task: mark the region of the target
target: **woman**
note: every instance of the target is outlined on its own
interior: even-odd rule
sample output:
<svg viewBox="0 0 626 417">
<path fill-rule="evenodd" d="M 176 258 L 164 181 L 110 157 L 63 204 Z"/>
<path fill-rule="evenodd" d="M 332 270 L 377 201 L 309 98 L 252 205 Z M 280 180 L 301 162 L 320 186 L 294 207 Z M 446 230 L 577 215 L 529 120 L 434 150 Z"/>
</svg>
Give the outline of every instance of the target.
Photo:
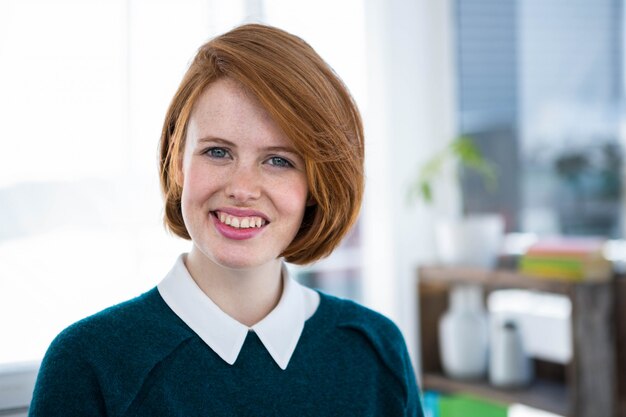
<svg viewBox="0 0 626 417">
<path fill-rule="evenodd" d="M 35 416 L 422 416 L 421 405 L 412 367 L 401 333 L 389 320 L 357 304 L 305 288 L 289 277 L 283 262 L 308 264 L 330 254 L 356 220 L 363 193 L 363 132 L 359 112 L 344 85 L 325 62 L 303 40 L 273 27 L 245 24 L 202 45 L 172 101 L 162 130 L 160 168 L 167 228 L 192 242 L 190 253 L 182 255 L 158 287 L 137 298 L 80 321 L 62 332 L 52 343 L 41 366 L 29 415 Z"/>
</svg>

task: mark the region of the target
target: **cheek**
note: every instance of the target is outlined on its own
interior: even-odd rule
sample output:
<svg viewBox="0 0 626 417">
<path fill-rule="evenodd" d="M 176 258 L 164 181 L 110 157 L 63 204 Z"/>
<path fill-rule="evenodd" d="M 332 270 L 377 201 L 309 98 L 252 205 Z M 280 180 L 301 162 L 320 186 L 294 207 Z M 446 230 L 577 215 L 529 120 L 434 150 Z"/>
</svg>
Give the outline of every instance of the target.
<svg viewBox="0 0 626 417">
<path fill-rule="evenodd" d="M 208 171 L 200 166 L 196 166 L 192 165 L 183 172 L 183 197 L 192 200 L 204 197 L 215 189 L 220 181 L 219 177 L 216 173 Z"/>
<path fill-rule="evenodd" d="M 289 189 L 289 193 L 283 195 L 287 195 L 291 198 L 288 199 L 289 210 L 293 213 L 298 215 L 302 217 L 306 208 L 308 201 L 308 188 L 306 179 L 300 179 L 296 182 L 290 184 Z"/>
<path fill-rule="evenodd" d="M 201 211 L 211 192 L 207 183 L 206 179 L 201 176 L 185 175 L 182 189 L 181 202 L 181 210 L 184 218 L 190 220 L 193 216 L 200 215 Z"/>
</svg>

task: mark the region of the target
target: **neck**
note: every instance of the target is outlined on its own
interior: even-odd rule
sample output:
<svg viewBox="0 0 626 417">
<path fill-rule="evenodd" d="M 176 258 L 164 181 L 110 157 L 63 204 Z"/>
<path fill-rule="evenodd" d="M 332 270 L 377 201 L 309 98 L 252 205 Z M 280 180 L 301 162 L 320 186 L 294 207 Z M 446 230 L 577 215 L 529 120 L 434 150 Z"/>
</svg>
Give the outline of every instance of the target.
<svg viewBox="0 0 626 417">
<path fill-rule="evenodd" d="M 259 322 L 271 312 L 278 303 L 282 294 L 283 285 L 281 277 L 282 265 L 280 259 L 254 268 L 240 269 L 226 268 L 213 262 L 195 248 L 185 257 L 185 264 L 191 276 L 199 287 L 220 309 L 233 318 L 246 326 L 250 327 Z"/>
</svg>

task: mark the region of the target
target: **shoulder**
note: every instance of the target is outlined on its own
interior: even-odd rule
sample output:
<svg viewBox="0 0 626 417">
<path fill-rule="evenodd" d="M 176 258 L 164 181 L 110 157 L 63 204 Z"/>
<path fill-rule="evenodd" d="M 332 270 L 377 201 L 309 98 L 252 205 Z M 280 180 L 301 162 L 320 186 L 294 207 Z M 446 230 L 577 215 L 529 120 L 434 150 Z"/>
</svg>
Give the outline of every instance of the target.
<svg viewBox="0 0 626 417">
<path fill-rule="evenodd" d="M 377 357 L 379 362 L 389 373 L 401 389 L 406 405 L 407 415 L 422 415 L 420 401 L 412 363 L 402 333 L 396 324 L 386 316 L 350 300 L 342 299 L 321 293 L 320 307 L 322 308 L 323 319 L 330 324 L 329 328 L 346 336 L 345 340 L 349 340 L 355 343 L 345 350 L 354 355 L 359 349 L 368 351 Z"/>
<path fill-rule="evenodd" d="M 111 350 L 123 350 L 129 348 L 133 350 L 140 349 L 148 342 L 154 347 L 155 337 L 165 334 L 175 339 L 183 338 L 189 335 L 188 329 L 182 324 L 161 299 L 155 288 L 142 295 L 133 299 L 108 308 L 73 324 L 61 332 L 52 343 L 50 347 L 78 349 L 86 355 L 105 346 Z"/>
<path fill-rule="evenodd" d="M 90 402 L 99 397 L 108 410 L 119 412 L 127 407 L 135 394 L 139 391 L 147 376 L 154 367 L 192 336 L 191 332 L 166 305 L 155 288 L 136 298 L 109 308 L 69 326 L 54 339 L 47 351 L 40 369 L 34 399 L 37 403 L 55 397 L 58 404 L 76 397 L 76 393 L 88 388 L 89 392 L 84 395 Z"/>
<path fill-rule="evenodd" d="M 325 315 L 329 315 L 325 321 L 333 324 L 332 328 L 352 339 L 360 341 L 364 349 L 373 350 L 386 366 L 395 374 L 399 376 L 405 372 L 407 367 L 411 367 L 404 338 L 398 326 L 391 320 L 382 314 L 350 300 L 342 299 L 321 293 L 320 305 L 323 309 Z"/>
<path fill-rule="evenodd" d="M 382 314 L 350 300 L 344 299 L 321 293 L 321 303 L 325 304 L 327 309 L 332 312 L 337 327 L 342 328 L 349 328 L 361 331 L 374 341 L 377 346 L 381 344 L 390 344 L 390 348 L 397 347 L 405 347 L 404 339 L 400 330 L 394 322 Z"/>
<path fill-rule="evenodd" d="M 153 289 L 134 299 L 118 304 L 77 322 L 60 333 L 51 344 L 48 354 L 65 353 L 83 359 L 96 369 L 110 367 L 109 361 L 115 361 L 121 358 L 134 366 L 143 367 L 150 367 L 153 362 L 160 360 L 185 340 L 193 336 L 191 331 L 168 307 L 159 294 L 157 288 Z"/>
</svg>

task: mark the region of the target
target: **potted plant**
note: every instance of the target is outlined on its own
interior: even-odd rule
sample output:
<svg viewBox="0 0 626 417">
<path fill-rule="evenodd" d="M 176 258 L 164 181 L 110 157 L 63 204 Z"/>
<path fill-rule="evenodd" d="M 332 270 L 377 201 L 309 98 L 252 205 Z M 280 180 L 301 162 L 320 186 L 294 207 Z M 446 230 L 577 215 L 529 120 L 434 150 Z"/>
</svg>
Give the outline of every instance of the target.
<svg viewBox="0 0 626 417">
<path fill-rule="evenodd" d="M 450 289 L 448 309 L 441 317 L 438 326 L 439 347 L 442 366 L 446 374 L 452 378 L 471 379 L 484 377 L 487 371 L 489 343 L 488 320 L 483 301 L 483 288 L 479 285 L 470 284 L 466 285 L 455 285 Z M 450 265 L 492 267 L 497 259 L 503 234 L 503 222 L 501 216 L 494 214 L 439 216 L 434 223 L 436 251 L 440 262 Z M 421 200 L 425 205 L 435 206 L 435 201 L 445 190 L 445 179 L 458 182 L 464 170 L 472 170 L 479 174 L 487 190 L 494 190 L 497 180 L 495 167 L 485 158 L 470 137 L 460 136 L 425 162 L 421 167 L 410 189 L 410 199 Z M 438 210 L 450 212 L 450 207 L 442 206 L 441 201 L 437 201 Z M 448 200 L 447 205 L 455 205 Z"/>
<path fill-rule="evenodd" d="M 433 194 L 434 182 L 441 176 L 447 165 L 456 163 L 456 175 L 459 175 L 458 167 L 469 169 L 476 172 L 481 175 L 484 184 L 487 189 L 493 190 L 497 183 L 496 171 L 493 165 L 485 159 L 481 152 L 476 146 L 472 138 L 468 136 L 459 136 L 451 142 L 443 149 L 434 155 L 422 165 L 415 180 L 412 184 L 409 193 L 410 199 L 419 199 L 428 204 L 433 204 Z"/>
<path fill-rule="evenodd" d="M 441 262 L 448 264 L 493 267 L 499 252 L 504 230 L 504 223 L 500 214 L 482 214 L 450 216 L 440 216 L 435 223 L 435 237 L 438 257 Z M 442 178 L 452 174 L 454 180 L 458 182 L 464 170 L 473 171 L 479 174 L 486 189 L 491 190 L 495 189 L 497 182 L 496 170 L 493 164 L 486 159 L 469 136 L 459 136 L 423 164 L 409 190 L 409 196 L 412 201 L 421 200 L 424 204 L 433 206 L 438 196 L 437 186 Z"/>
</svg>

